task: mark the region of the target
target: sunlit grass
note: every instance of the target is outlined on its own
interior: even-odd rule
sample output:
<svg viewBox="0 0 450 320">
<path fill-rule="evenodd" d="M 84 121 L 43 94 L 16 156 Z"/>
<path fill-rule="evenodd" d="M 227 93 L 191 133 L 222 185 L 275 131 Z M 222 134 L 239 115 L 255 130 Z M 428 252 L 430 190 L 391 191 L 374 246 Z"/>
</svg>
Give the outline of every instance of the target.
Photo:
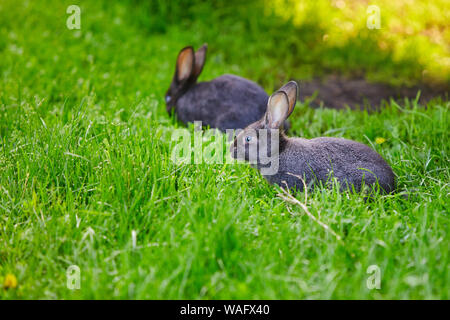
<svg viewBox="0 0 450 320">
<path fill-rule="evenodd" d="M 302 26 L 310 25 L 315 26 L 322 37 L 316 45 L 324 47 L 342 47 L 348 43 L 363 39 L 369 43 L 374 42 L 381 55 L 391 51 L 393 61 L 415 61 L 423 68 L 409 80 L 436 81 L 450 81 L 450 28 L 448 22 L 450 18 L 450 3 L 444 0 L 438 1 L 413 0 L 405 1 L 390 1 L 386 0 L 366 1 L 324 0 L 314 1 L 266 0 L 266 12 L 274 12 L 285 20 L 289 20 L 302 30 Z M 367 11 L 369 5 L 377 5 L 380 11 L 380 29 L 368 30 L 367 21 L 370 15 Z M 382 75 L 368 74 L 379 81 L 385 80 Z M 395 79 L 401 83 L 405 79 Z M 301 38 L 308 36 L 296 35 Z M 309 32 L 307 28 L 302 32 Z"/>
</svg>

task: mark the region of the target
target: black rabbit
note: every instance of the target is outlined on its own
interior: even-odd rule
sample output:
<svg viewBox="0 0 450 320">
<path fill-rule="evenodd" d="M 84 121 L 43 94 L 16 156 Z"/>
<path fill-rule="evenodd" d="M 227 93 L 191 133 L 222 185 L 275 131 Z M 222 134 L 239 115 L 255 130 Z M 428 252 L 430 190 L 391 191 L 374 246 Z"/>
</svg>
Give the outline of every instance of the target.
<svg viewBox="0 0 450 320">
<path fill-rule="evenodd" d="M 224 75 L 210 81 L 197 83 L 197 79 L 203 68 L 206 57 L 207 46 L 205 43 L 196 53 L 191 46 L 183 48 L 178 55 L 174 77 L 165 97 L 166 104 L 169 114 L 174 110 L 179 120 L 184 123 L 201 121 L 203 126 L 208 126 L 224 131 L 228 129 L 242 129 L 261 118 L 266 111 L 268 96 L 264 90 L 257 84 L 249 80 L 233 75 Z"/>
<path fill-rule="evenodd" d="M 291 81 L 274 93 L 269 99 L 266 114 L 259 120 L 249 126 L 237 135 L 230 150 L 234 158 L 249 161 L 253 160 L 254 164 L 270 183 L 275 183 L 283 187 L 287 186 L 294 189 L 303 190 L 302 178 L 306 185 L 313 186 L 320 182 L 326 186 L 334 176 L 339 182 L 342 189 L 361 190 L 363 184 L 370 187 L 374 187 L 378 184 L 384 192 L 389 193 L 395 190 L 395 177 L 391 168 L 379 154 L 364 144 L 341 138 L 323 137 L 311 139 L 295 138 L 288 138 L 282 131 L 278 130 L 280 126 L 292 112 L 295 106 L 298 88 L 296 82 Z M 270 155 L 270 159 L 276 164 L 275 171 L 267 173 L 268 161 L 262 162 L 262 154 Z M 266 170 L 266 174 L 262 171 Z"/>
</svg>

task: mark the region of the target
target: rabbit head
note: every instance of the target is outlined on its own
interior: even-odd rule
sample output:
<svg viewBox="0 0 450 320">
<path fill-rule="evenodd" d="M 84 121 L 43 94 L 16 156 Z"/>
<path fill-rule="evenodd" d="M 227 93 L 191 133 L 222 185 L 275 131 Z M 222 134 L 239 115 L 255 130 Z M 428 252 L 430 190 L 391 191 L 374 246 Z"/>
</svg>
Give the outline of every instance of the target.
<svg viewBox="0 0 450 320">
<path fill-rule="evenodd" d="M 283 150 L 286 139 L 283 132 L 283 125 L 294 109 L 297 97 L 298 87 L 296 81 L 290 81 L 285 85 L 269 97 L 266 112 L 262 119 L 250 125 L 237 134 L 230 148 L 231 156 L 236 159 L 247 161 L 254 165 L 263 172 L 262 169 L 272 165 L 274 161 L 277 162 L 279 153 Z"/>
<path fill-rule="evenodd" d="M 179 98 L 191 87 L 195 84 L 203 68 L 206 58 L 207 44 L 205 44 L 195 52 L 194 51 L 193 47 L 189 46 L 182 49 L 179 53 L 177 59 L 175 73 L 169 88 L 165 94 L 166 110 L 170 113 Z"/>
</svg>

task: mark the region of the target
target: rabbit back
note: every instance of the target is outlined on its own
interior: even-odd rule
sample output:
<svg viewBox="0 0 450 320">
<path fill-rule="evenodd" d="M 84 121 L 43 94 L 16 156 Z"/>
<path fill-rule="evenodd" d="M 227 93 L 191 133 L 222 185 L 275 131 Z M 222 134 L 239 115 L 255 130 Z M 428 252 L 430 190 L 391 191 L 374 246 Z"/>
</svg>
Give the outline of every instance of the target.
<svg viewBox="0 0 450 320">
<path fill-rule="evenodd" d="M 356 191 L 360 191 L 363 183 L 370 186 L 377 182 L 384 192 L 389 193 L 395 189 L 395 177 L 391 168 L 379 154 L 369 147 L 361 143 L 341 138 L 321 137 L 309 140 L 300 138 L 288 138 L 286 142 L 286 146 L 279 156 L 279 170 L 277 174 L 265 177 L 271 182 L 283 186 L 285 180 L 290 188 L 296 188 L 303 191 L 303 181 L 287 173 L 289 173 L 301 176 L 310 187 L 320 181 L 325 185 L 329 183 L 331 178 L 335 178 L 341 183 L 341 189 L 345 189 L 354 187 Z"/>
<path fill-rule="evenodd" d="M 268 96 L 266 92 L 257 84 L 249 80 L 233 75 L 223 75 L 211 81 L 198 83 L 187 91 L 177 102 L 176 111 L 178 119 L 184 123 L 196 121 L 202 121 L 202 125 L 217 128 L 223 131 L 226 129 L 241 129 L 258 120 L 264 115 L 267 106 Z"/>
</svg>

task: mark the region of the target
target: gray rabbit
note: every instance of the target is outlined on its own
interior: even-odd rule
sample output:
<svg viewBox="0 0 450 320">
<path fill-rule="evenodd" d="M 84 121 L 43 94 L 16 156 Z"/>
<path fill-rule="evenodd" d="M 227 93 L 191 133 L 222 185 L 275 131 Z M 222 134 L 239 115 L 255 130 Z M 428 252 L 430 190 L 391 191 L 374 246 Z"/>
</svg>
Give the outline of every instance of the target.
<svg viewBox="0 0 450 320">
<path fill-rule="evenodd" d="M 266 111 L 268 96 L 260 86 L 249 80 L 233 75 L 224 75 L 207 82 L 196 82 L 203 68 L 206 57 L 207 46 L 205 43 L 196 53 L 191 46 L 183 48 L 178 55 L 175 73 L 171 84 L 165 96 L 167 110 L 170 114 L 174 110 L 179 120 L 184 123 L 202 121 L 202 125 L 222 130 L 244 128 L 262 117 Z"/>
<path fill-rule="evenodd" d="M 250 125 L 237 135 L 230 149 L 233 158 L 253 162 L 255 167 L 259 169 L 269 183 L 275 183 L 283 187 L 287 186 L 290 188 L 302 191 L 304 186 L 303 181 L 311 188 L 320 183 L 327 186 L 333 177 L 339 181 L 342 190 L 347 188 L 360 192 L 363 184 L 371 188 L 379 186 L 383 192 L 389 193 L 395 190 L 395 177 L 391 168 L 380 155 L 366 145 L 353 141 L 341 138 L 321 137 L 312 139 L 290 138 L 283 133 L 281 124 L 287 119 L 292 112 L 296 103 L 298 87 L 296 82 L 292 81 L 282 87 L 269 98 L 266 114 L 258 121 Z M 276 171 L 264 174 L 263 171 L 268 168 L 269 161 L 263 162 L 262 154 L 267 154 L 272 161 L 277 163 Z"/>
</svg>

